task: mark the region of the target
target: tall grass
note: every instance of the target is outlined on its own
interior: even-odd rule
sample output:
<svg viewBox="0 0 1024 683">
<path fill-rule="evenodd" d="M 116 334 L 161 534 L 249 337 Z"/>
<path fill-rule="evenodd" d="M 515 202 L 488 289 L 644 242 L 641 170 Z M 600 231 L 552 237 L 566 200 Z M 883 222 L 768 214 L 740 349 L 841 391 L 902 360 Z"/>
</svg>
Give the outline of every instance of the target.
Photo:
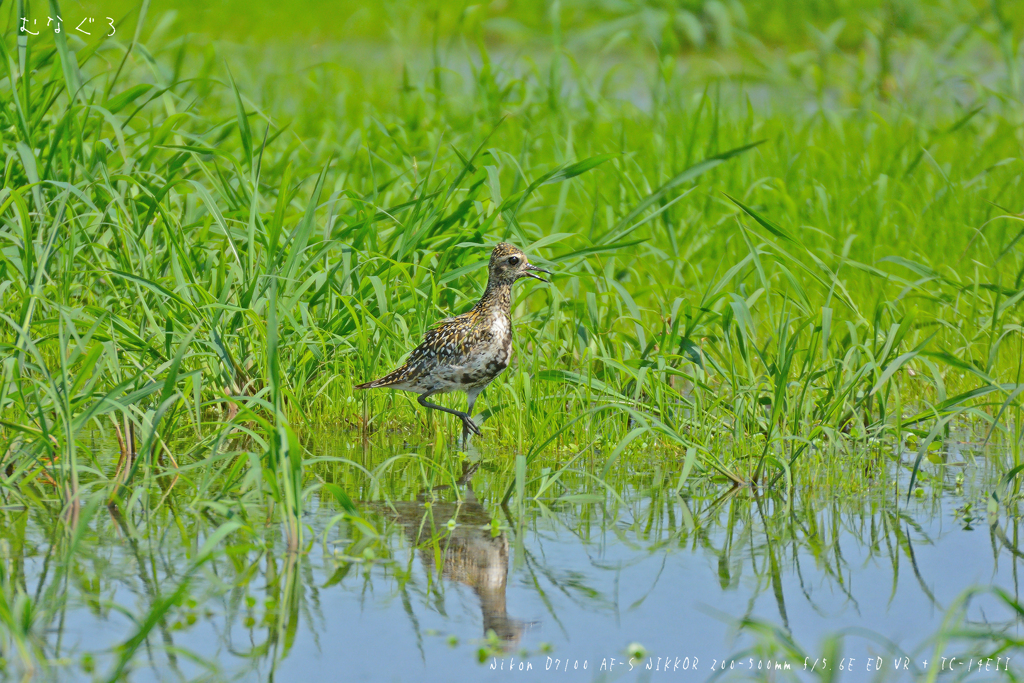
<svg viewBox="0 0 1024 683">
<path fill-rule="evenodd" d="M 4 181 L 0 196 L 3 373 L 0 394 L 6 497 L 56 501 L 72 523 L 87 492 L 103 490 L 126 506 L 151 498 L 187 467 L 204 471 L 204 494 L 216 502 L 250 489 L 281 503 L 288 535 L 298 544 L 304 480 L 296 433 L 338 423 L 371 440 L 389 429 L 449 439 L 453 426 L 425 415 L 402 393 L 352 397 L 351 385 L 395 365 L 434 320 L 467 309 L 482 290 L 486 250 L 498 240 L 512 239 L 558 273 L 553 288 L 517 290 L 515 364 L 485 395 L 486 440 L 526 452 L 545 442 L 583 442 L 599 434 L 619 454 L 642 436 L 695 455 L 694 472 L 716 470 L 739 482 L 791 482 L 793 468 L 850 442 L 914 440 L 917 470 L 929 448 L 958 421 L 971 420 L 1016 449 L 1020 439 L 1021 280 L 1020 221 L 1012 205 L 1022 182 L 1017 100 L 983 82 L 991 59 L 1004 55 L 1009 85 L 1018 66 L 1004 44 L 1013 31 L 992 16 L 950 50 L 962 57 L 960 100 L 943 102 L 947 66 L 908 46 L 902 92 L 872 95 L 873 72 L 840 51 L 829 52 L 818 65 L 842 76 L 827 90 L 763 66 L 755 78 L 777 92 L 756 107 L 742 81 L 685 73 L 670 62 L 659 62 L 649 108 L 599 95 L 611 82 L 600 61 L 575 65 L 571 78 L 521 63 L 498 64 L 483 50 L 451 46 L 431 74 L 406 62 L 399 82 L 316 66 L 280 47 L 266 62 L 247 61 L 184 38 L 149 44 L 99 38 L 88 44 L 69 34 L 2 44 Z M 121 442 L 120 454 L 84 446 L 96 431 Z M 228 443 L 256 451 L 253 458 L 226 457 Z"/>
</svg>

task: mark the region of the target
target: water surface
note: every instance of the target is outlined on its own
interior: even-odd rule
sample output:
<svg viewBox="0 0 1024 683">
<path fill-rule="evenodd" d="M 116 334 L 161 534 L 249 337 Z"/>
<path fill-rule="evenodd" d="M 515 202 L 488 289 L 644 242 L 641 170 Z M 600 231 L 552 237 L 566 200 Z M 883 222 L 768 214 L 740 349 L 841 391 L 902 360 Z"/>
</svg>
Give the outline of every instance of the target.
<svg viewBox="0 0 1024 683">
<path fill-rule="evenodd" d="M 323 490 L 306 503 L 306 551 L 296 556 L 282 550 L 278 524 L 266 520 L 267 510 L 247 510 L 244 524 L 261 531 L 263 542 L 237 531 L 222 542 L 222 550 L 189 574 L 198 547 L 224 518 L 176 504 L 151 518 L 100 510 L 92 518 L 68 577 L 54 586 L 55 564 L 67 542 L 39 513 L 7 511 L 3 553 L 9 575 L 19 576 L 41 605 L 57 590 L 68 598 L 46 632 L 45 650 L 57 666 L 49 673 L 63 679 L 110 675 L 122 644 L 162 600 L 178 597 L 139 644 L 128 670 L 133 681 L 190 679 L 423 681 L 504 680 L 510 675 L 541 680 L 707 679 L 725 662 L 727 677 L 750 674 L 749 667 L 785 665 L 809 680 L 798 652 L 769 646 L 790 641 L 806 655 L 844 669 L 844 680 L 875 680 L 878 658 L 885 678 L 908 678 L 933 666 L 934 637 L 957 596 L 970 585 L 998 586 L 1017 597 L 1016 525 L 1003 517 L 991 528 L 986 512 L 994 481 L 984 458 L 967 446 L 949 445 L 946 466 L 925 465 L 920 495 L 906 496 L 908 461 L 851 501 L 818 489 L 761 492 L 695 477 L 677 493 L 678 461 L 666 455 L 634 460 L 611 475 L 615 494 L 574 473 L 536 499 L 501 501 L 510 482 L 509 454 L 480 452 L 463 462 L 459 480 L 429 466 L 432 455 L 414 448 L 381 469 L 380 465 L 403 450 L 360 448 L 332 438 L 318 452 L 352 459 L 376 474 L 361 487 L 351 484 L 353 467 L 334 462 L 314 466 L 313 473 L 325 481 L 341 472 L 363 518 L 344 515 L 336 501 Z M 972 623 L 1020 637 L 1020 622 L 992 595 L 981 595 L 966 612 Z M 985 647 L 957 644 L 949 650 L 968 657 L 986 654 Z M 828 635 L 842 633 L 841 649 L 828 651 Z M 997 677 L 995 660 L 973 680 Z M 894 661 L 907 656 L 910 666 L 897 676 Z"/>
</svg>

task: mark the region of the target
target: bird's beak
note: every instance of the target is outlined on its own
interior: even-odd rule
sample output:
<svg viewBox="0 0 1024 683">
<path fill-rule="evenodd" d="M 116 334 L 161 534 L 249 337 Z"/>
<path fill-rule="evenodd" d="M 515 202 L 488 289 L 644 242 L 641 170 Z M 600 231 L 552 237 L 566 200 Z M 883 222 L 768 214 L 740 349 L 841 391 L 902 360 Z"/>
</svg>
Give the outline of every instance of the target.
<svg viewBox="0 0 1024 683">
<path fill-rule="evenodd" d="M 539 276 L 529 271 L 537 271 L 551 275 L 551 271 L 541 268 L 534 266 L 531 264 L 527 264 L 525 267 L 526 272 L 525 273 L 526 276 L 533 278 L 546 283 L 550 283 L 550 281 Z"/>
</svg>

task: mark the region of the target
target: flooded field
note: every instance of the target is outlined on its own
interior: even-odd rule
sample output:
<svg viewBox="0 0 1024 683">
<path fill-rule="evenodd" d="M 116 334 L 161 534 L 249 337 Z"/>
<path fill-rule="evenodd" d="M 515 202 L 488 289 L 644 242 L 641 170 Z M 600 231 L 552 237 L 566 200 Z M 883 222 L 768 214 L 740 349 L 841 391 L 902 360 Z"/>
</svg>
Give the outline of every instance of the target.
<svg viewBox="0 0 1024 683">
<path fill-rule="evenodd" d="M 493 2 L 196 0 L 0 0 L 0 587 L 0 681 L 612 681 L 695 680 L 968 682 L 1024 679 L 1024 606 L 1019 591 L 1024 460 L 1024 0 L 497 0 Z"/>
<path fill-rule="evenodd" d="M 959 610 L 962 593 L 971 586 L 995 586 L 1018 598 L 1017 523 L 988 517 L 987 501 L 997 482 L 978 447 L 947 443 L 944 466 L 925 465 L 919 494 L 906 497 L 908 463 L 892 466 L 867 497 L 847 500 L 824 491 L 766 492 L 695 479 L 678 491 L 679 463 L 659 456 L 633 462 L 609 480 L 622 486 L 611 492 L 586 485 L 557 497 L 536 494 L 536 485 L 500 504 L 506 491 L 508 454 L 474 451 L 461 462 L 462 477 L 442 483 L 455 470 L 431 469 L 427 451 L 390 452 L 337 445 L 346 435 L 321 441 L 318 477 L 362 465 L 376 500 L 355 502 L 353 516 L 322 488 L 303 515 L 308 546 L 296 554 L 281 548 L 276 525 L 266 526 L 266 544 L 216 530 L 221 548 L 196 564 L 212 528 L 201 514 L 180 514 L 173 505 L 158 516 L 125 518 L 109 508 L 90 510 L 74 540 L 63 539 L 54 522 L 24 511 L 3 510 L 2 553 L 6 579 L 22 581 L 37 605 L 61 605 L 58 613 L 28 612 L 46 622 L 45 639 L 35 644 L 56 667 L 47 674 L 65 680 L 116 674 L 122 664 L 136 681 L 193 679 L 434 681 L 502 680 L 510 674 L 537 680 L 647 680 L 652 676 L 691 680 L 773 673 L 812 681 L 827 670 L 847 680 L 907 679 L 939 671 L 940 678 L 977 680 L 1017 673 L 1024 660 L 1012 649 L 994 655 L 989 639 L 969 637 L 971 629 L 1020 638 L 1020 626 L 1006 602 L 985 591 Z M 61 566 L 70 542 L 79 544 L 72 564 Z M 266 510 L 252 509 L 247 522 L 257 527 Z"/>
</svg>

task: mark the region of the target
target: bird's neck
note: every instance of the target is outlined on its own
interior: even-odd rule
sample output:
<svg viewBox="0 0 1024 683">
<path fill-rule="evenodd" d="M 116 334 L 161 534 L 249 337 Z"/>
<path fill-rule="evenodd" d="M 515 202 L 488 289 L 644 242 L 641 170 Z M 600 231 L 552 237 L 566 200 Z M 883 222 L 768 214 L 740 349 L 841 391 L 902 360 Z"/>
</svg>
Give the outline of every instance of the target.
<svg viewBox="0 0 1024 683">
<path fill-rule="evenodd" d="M 496 282 L 489 281 L 486 289 L 483 295 L 475 307 L 476 311 L 482 313 L 486 312 L 497 313 L 501 313 L 506 317 L 510 317 L 511 301 L 511 291 L 512 287 L 511 283 L 505 282 Z"/>
</svg>

